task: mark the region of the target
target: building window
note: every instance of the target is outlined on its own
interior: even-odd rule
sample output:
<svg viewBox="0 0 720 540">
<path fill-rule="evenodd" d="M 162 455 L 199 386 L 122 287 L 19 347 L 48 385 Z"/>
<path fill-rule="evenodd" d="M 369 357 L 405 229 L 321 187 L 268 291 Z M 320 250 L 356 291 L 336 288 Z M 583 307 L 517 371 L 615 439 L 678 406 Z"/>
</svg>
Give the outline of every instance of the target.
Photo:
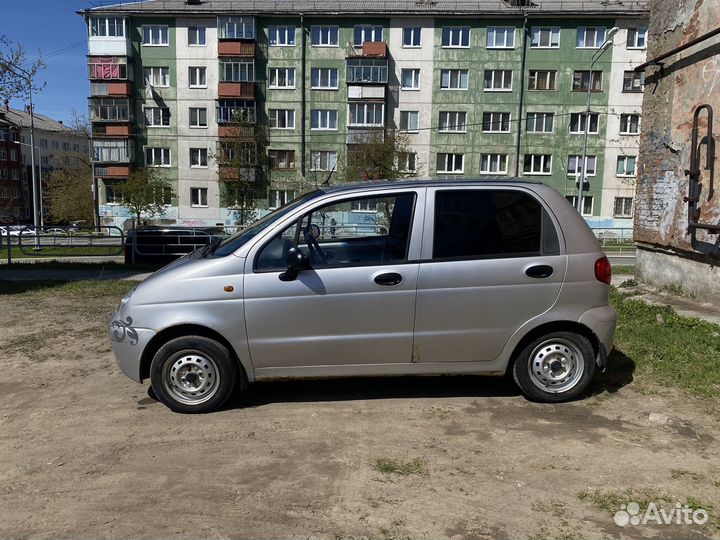
<svg viewBox="0 0 720 540">
<path fill-rule="evenodd" d="M 470 31 L 470 27 L 442 27 L 442 47 L 447 48 L 469 48 Z"/>
<path fill-rule="evenodd" d="M 295 68 L 279 68 L 270 68 L 269 73 L 269 86 L 273 89 L 295 89 Z"/>
<path fill-rule="evenodd" d="M 582 71 L 576 70 L 573 74 L 573 84 L 572 91 L 582 91 L 586 92 L 589 90 L 595 92 L 602 92 L 602 71 Z"/>
<path fill-rule="evenodd" d="M 128 140 L 99 140 L 97 139 L 92 142 L 93 148 L 93 159 L 97 162 L 114 162 L 121 163 L 130 161 L 132 154 Z"/>
<path fill-rule="evenodd" d="M 421 46 L 421 27 L 407 27 L 403 29 L 403 37 L 402 46 L 405 48 L 417 48 Z"/>
<path fill-rule="evenodd" d="M 438 153 L 436 165 L 437 173 L 454 174 L 462 174 L 464 171 L 464 154 L 442 153 Z"/>
<path fill-rule="evenodd" d="M 255 18 L 246 16 L 230 16 L 228 17 L 218 17 L 218 39 L 255 39 Z"/>
<path fill-rule="evenodd" d="M 627 38 L 626 47 L 629 49 L 645 49 L 647 41 L 647 28 L 643 27 L 636 28 L 627 28 Z"/>
<path fill-rule="evenodd" d="M 512 91 L 512 70 L 485 70 L 484 75 L 484 91 Z"/>
<path fill-rule="evenodd" d="M 583 196 L 582 215 L 585 216 L 591 216 L 593 209 L 593 196 Z M 566 198 L 573 206 L 575 208 L 577 208 L 577 196 L 568 195 Z"/>
<path fill-rule="evenodd" d="M 559 48 L 560 32 L 560 28 L 556 27 L 541 27 L 537 28 L 532 28 L 531 33 L 531 48 Z"/>
<path fill-rule="evenodd" d="M 148 147 L 146 150 L 146 165 L 150 167 L 171 167 L 171 152 L 170 148 L 156 148 Z"/>
<path fill-rule="evenodd" d="M 415 153 L 403 152 L 398 152 L 398 168 L 400 172 L 417 172 L 417 161 Z"/>
<path fill-rule="evenodd" d="M 556 81 L 556 76 L 557 72 L 554 70 L 530 70 L 528 80 L 528 90 L 551 90 L 553 91 L 557 90 Z"/>
<path fill-rule="evenodd" d="M 291 190 L 270 189 L 268 195 L 268 201 L 269 209 L 275 209 L 283 206 L 295 198 L 295 192 Z"/>
<path fill-rule="evenodd" d="M 617 218 L 631 218 L 633 211 L 633 197 L 614 197 L 614 207 L 613 216 Z"/>
<path fill-rule="evenodd" d="M 9 154 L 9 160 L 12 161 L 17 161 L 17 150 L 15 149 L 10 149 Z M 17 173 L 16 169 L 10 172 L 14 172 Z M 63 143 L 64 145 L 67 143 Z"/>
<path fill-rule="evenodd" d="M 515 27 L 487 27 L 487 33 L 486 48 L 514 48 L 515 44 Z"/>
<path fill-rule="evenodd" d="M 354 46 L 358 47 L 362 46 L 364 42 L 379 42 L 383 40 L 383 27 L 376 25 L 356 25 L 354 28 Z"/>
<path fill-rule="evenodd" d="M 442 90 L 468 90 L 468 69 L 441 69 L 441 77 L 440 86 Z"/>
<path fill-rule="evenodd" d="M 586 129 L 586 113 L 571 113 L 570 119 L 569 132 L 572 134 L 584 134 Z M 599 127 L 599 113 L 590 113 L 590 120 L 589 127 L 587 127 L 589 134 L 597 134 Z"/>
<path fill-rule="evenodd" d="M 441 111 L 439 114 L 439 132 L 454 133 L 465 133 L 467 129 L 467 112 L 455 111 Z"/>
<path fill-rule="evenodd" d="M 482 131 L 485 132 L 506 133 L 510 133 L 510 121 L 511 115 L 507 112 L 488 112 L 483 113 L 482 122 Z"/>
<path fill-rule="evenodd" d="M 568 157 L 568 169 L 567 174 L 574 176 L 583 174 L 582 165 L 582 155 L 572 155 Z M 596 166 L 596 156 L 592 155 L 593 156 L 586 156 L 585 162 L 586 168 L 585 177 L 591 176 L 595 176 Z"/>
<path fill-rule="evenodd" d="M 207 82 L 206 67 L 189 67 L 189 84 L 190 88 L 207 88 Z"/>
<path fill-rule="evenodd" d="M 359 126 L 382 127 L 384 124 L 384 103 L 372 102 L 355 102 L 349 104 L 348 126 Z"/>
<path fill-rule="evenodd" d="M 91 57 L 88 62 L 89 72 L 88 77 L 91 79 L 114 80 L 127 80 L 127 59 L 119 57 Z"/>
<path fill-rule="evenodd" d="M 582 27 L 577 29 L 576 48 L 598 48 L 605 42 L 606 30 L 604 27 Z"/>
<path fill-rule="evenodd" d="M 353 58 L 347 60 L 347 69 L 346 74 L 348 83 L 362 82 L 366 83 L 370 82 L 384 84 L 388 83 L 388 67 L 387 60 L 383 59 Z"/>
<path fill-rule="evenodd" d="M 311 171 L 331 171 L 335 170 L 337 163 L 337 152 L 333 151 L 313 151 L 311 154 Z"/>
<path fill-rule="evenodd" d="M 58 150 L 60 146 L 59 143 L 60 142 L 56 140 L 52 140 L 51 143 L 51 148 L 54 150 Z"/>
<path fill-rule="evenodd" d="M 419 111 L 400 111 L 400 130 L 407 132 L 417 132 L 419 128 Z"/>
<path fill-rule="evenodd" d="M 644 80 L 645 76 L 644 72 L 625 71 L 623 81 L 623 92 L 642 92 L 644 88 Z"/>
<path fill-rule="evenodd" d="M 481 154 L 481 168 L 480 170 L 481 174 L 507 174 L 508 154 Z"/>
<path fill-rule="evenodd" d="M 207 108 L 189 108 L 190 120 L 190 128 L 208 128 L 207 119 Z"/>
<path fill-rule="evenodd" d="M 638 135 L 640 132 L 640 114 L 620 114 L 620 135 Z"/>
<path fill-rule="evenodd" d="M 255 123 L 255 102 L 252 100 L 220 100 L 217 109 L 217 120 L 218 124 L 225 124 L 233 122 L 244 123 Z"/>
<path fill-rule="evenodd" d="M 315 109 L 311 111 L 311 130 L 328 130 L 333 131 L 337 130 L 338 122 L 338 110 Z"/>
<path fill-rule="evenodd" d="M 359 200 L 351 200 L 351 211 L 356 212 L 377 212 L 377 199 L 363 199 Z"/>
<path fill-rule="evenodd" d="M 523 173 L 527 175 L 550 175 L 552 171 L 552 155 L 526 154 L 524 156 L 523 169 Z"/>
<path fill-rule="evenodd" d="M 269 46 L 295 46 L 295 26 L 269 26 L 268 31 Z"/>
<path fill-rule="evenodd" d="M 90 33 L 91 37 L 116 37 L 121 38 L 125 37 L 125 22 L 123 17 L 103 16 L 92 16 L 90 19 Z"/>
<path fill-rule="evenodd" d="M 42 139 L 41 138 L 40 143 L 41 148 L 48 148 L 48 140 L 46 139 Z"/>
<path fill-rule="evenodd" d="M 617 160 L 616 175 L 620 177 L 631 177 L 635 176 L 636 172 L 636 156 L 618 156 Z"/>
<path fill-rule="evenodd" d="M 420 68 L 408 68 L 406 69 L 401 69 L 401 90 L 420 90 Z"/>
<path fill-rule="evenodd" d="M 129 100 L 126 98 L 102 98 L 98 99 L 94 98 L 89 101 L 91 120 L 126 122 L 131 119 L 130 113 Z"/>
<path fill-rule="evenodd" d="M 124 202 L 121 191 L 118 186 L 114 185 L 105 185 L 106 204 L 111 205 L 118 205 Z"/>
<path fill-rule="evenodd" d="M 270 167 L 273 169 L 295 169 L 295 150 L 270 150 L 269 155 Z"/>
<path fill-rule="evenodd" d="M 295 110 L 291 109 L 268 109 L 269 127 L 275 129 L 295 129 Z"/>
<path fill-rule="evenodd" d="M 191 200 L 191 207 L 208 207 L 208 188 L 199 188 L 193 187 L 190 188 Z"/>
<path fill-rule="evenodd" d="M 220 60 L 220 82 L 255 82 L 254 71 L 254 60 L 229 59 L 231 60 Z"/>
<path fill-rule="evenodd" d="M 148 127 L 170 127 L 170 109 L 165 107 L 147 107 L 144 109 L 145 117 L 145 125 Z"/>
<path fill-rule="evenodd" d="M 145 86 L 160 87 L 170 87 L 169 72 L 169 67 L 144 67 L 144 74 Z"/>
<path fill-rule="evenodd" d="M 323 89 L 338 90 L 338 68 L 311 68 L 311 89 Z"/>
<path fill-rule="evenodd" d="M 339 30 L 337 26 L 311 26 L 311 45 L 317 47 L 337 47 L 339 40 Z"/>
<path fill-rule="evenodd" d="M 550 112 L 546 112 L 542 113 L 538 112 L 527 112 L 526 129 L 527 133 L 552 133 L 554 130 L 554 113 Z"/>
<path fill-rule="evenodd" d="M 208 164 L 208 152 L 207 148 L 190 148 L 190 166 L 196 168 L 207 168 Z"/>
<path fill-rule="evenodd" d="M 206 26 L 189 26 L 188 29 L 188 46 L 206 46 Z"/>
<path fill-rule="evenodd" d="M 169 42 L 169 33 L 168 26 L 164 25 L 148 25 L 146 26 L 142 26 L 143 40 L 143 46 L 168 46 Z"/>
</svg>

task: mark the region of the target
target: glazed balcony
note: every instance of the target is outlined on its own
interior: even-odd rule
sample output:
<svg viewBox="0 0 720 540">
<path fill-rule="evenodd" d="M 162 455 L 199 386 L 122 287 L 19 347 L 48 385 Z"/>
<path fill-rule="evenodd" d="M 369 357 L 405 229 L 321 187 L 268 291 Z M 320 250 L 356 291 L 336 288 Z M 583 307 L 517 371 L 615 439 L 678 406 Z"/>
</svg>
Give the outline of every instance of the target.
<svg viewBox="0 0 720 540">
<path fill-rule="evenodd" d="M 346 74 L 346 80 L 348 84 L 367 84 L 384 85 L 388 83 L 388 60 L 385 58 L 375 58 L 353 57 L 347 59 Z"/>
</svg>

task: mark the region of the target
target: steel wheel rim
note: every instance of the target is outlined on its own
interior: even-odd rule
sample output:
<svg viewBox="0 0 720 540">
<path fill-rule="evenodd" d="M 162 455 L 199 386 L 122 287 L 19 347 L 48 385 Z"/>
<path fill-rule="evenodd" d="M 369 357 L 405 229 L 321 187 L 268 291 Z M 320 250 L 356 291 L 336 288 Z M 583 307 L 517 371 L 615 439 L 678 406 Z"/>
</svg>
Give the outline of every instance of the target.
<svg viewBox="0 0 720 540">
<path fill-rule="evenodd" d="M 176 355 L 164 364 L 162 376 L 162 383 L 165 391 L 174 399 L 181 403 L 189 405 L 196 405 L 206 402 L 216 394 L 219 387 L 220 377 L 217 365 L 211 358 L 202 353 L 195 351 L 185 351 Z"/>
<path fill-rule="evenodd" d="M 530 378 L 534 385 L 545 392 L 554 393 L 561 393 L 569 391 L 577 385 L 584 372 L 584 359 L 580 348 L 574 343 L 566 339 L 554 338 L 543 342 L 533 349 L 530 355 L 528 367 Z"/>
</svg>

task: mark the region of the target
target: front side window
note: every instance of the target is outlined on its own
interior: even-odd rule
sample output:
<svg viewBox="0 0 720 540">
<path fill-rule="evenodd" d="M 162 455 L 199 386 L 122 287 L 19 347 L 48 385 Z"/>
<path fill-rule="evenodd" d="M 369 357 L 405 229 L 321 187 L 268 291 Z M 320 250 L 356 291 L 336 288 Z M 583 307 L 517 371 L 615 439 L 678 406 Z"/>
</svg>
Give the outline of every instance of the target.
<svg viewBox="0 0 720 540">
<path fill-rule="evenodd" d="M 446 153 L 438 153 L 436 165 L 437 173 L 444 174 L 463 174 L 464 170 L 464 154 Z"/>
<path fill-rule="evenodd" d="M 338 129 L 338 110 L 314 109 L 311 112 L 311 130 L 329 130 L 334 131 Z"/>
<path fill-rule="evenodd" d="M 574 176 L 583 174 L 582 161 L 582 155 L 570 155 L 568 158 L 568 170 L 567 174 Z M 596 156 L 586 156 L 585 162 L 586 170 L 583 176 L 595 176 L 596 168 Z"/>
<path fill-rule="evenodd" d="M 190 166 L 196 168 L 206 168 L 208 165 L 208 152 L 207 148 L 190 148 Z"/>
<path fill-rule="evenodd" d="M 597 134 L 599 127 L 599 113 L 590 113 L 590 118 L 589 127 L 586 123 L 587 113 L 571 113 L 569 130 L 571 134 L 584 134 L 587 126 L 588 134 Z"/>
<path fill-rule="evenodd" d="M 528 154 L 524 154 L 523 173 L 527 175 L 550 175 L 552 171 L 552 155 Z"/>
<path fill-rule="evenodd" d="M 145 85 L 155 87 L 169 87 L 170 83 L 169 76 L 169 67 L 144 67 L 144 73 Z"/>
<path fill-rule="evenodd" d="M 527 112 L 526 129 L 528 133 L 552 133 L 554 129 L 554 113 L 548 112 L 541 113 L 539 112 Z"/>
<path fill-rule="evenodd" d="M 295 129 L 295 110 L 291 109 L 268 109 L 269 127 L 273 129 Z"/>
<path fill-rule="evenodd" d="M 400 111 L 400 130 L 407 132 L 417 132 L 419 128 L 419 111 Z"/>
<path fill-rule="evenodd" d="M 311 45 L 315 47 L 337 47 L 339 42 L 339 30 L 338 26 L 311 26 Z"/>
<path fill-rule="evenodd" d="M 190 118 L 190 127 L 195 128 L 208 128 L 207 117 L 207 108 L 189 108 Z"/>
<path fill-rule="evenodd" d="M 537 27 L 531 29 L 531 48 L 559 48 L 560 34 L 560 28 L 556 27 Z"/>
<path fill-rule="evenodd" d="M 206 26 L 192 26 L 188 28 L 188 46 L 206 46 Z"/>
<path fill-rule="evenodd" d="M 354 46 L 358 47 L 363 45 L 364 42 L 378 42 L 383 40 L 383 27 L 376 25 L 356 25 L 354 28 Z"/>
<path fill-rule="evenodd" d="M 576 70 L 573 74 L 573 84 L 572 91 L 582 91 L 586 92 L 589 90 L 593 92 L 602 92 L 602 71 L 582 71 Z"/>
<path fill-rule="evenodd" d="M 323 89 L 338 90 L 338 68 L 311 68 L 311 89 Z"/>
<path fill-rule="evenodd" d="M 512 91 L 512 70 L 485 70 L 484 75 L 484 91 Z"/>
<path fill-rule="evenodd" d="M 166 107 L 147 107 L 144 109 L 145 115 L 145 125 L 148 127 L 170 127 L 170 109 Z"/>
<path fill-rule="evenodd" d="M 311 154 L 311 171 L 334 171 L 337 165 L 337 152 L 333 151 L 313 151 Z"/>
<path fill-rule="evenodd" d="M 143 46 L 168 46 L 169 42 L 169 30 L 167 25 L 148 25 L 142 27 L 143 37 Z"/>
<path fill-rule="evenodd" d="M 189 67 L 189 84 L 190 88 L 207 88 L 207 67 Z"/>
<path fill-rule="evenodd" d="M 442 27 L 442 47 L 447 48 L 465 48 L 469 47 L 470 33 L 470 27 Z"/>
<path fill-rule="evenodd" d="M 636 135 L 640 133 L 640 114 L 621 114 L 620 119 L 620 135 Z"/>
<path fill-rule="evenodd" d="M 581 28 L 583 27 L 577 29 L 576 48 L 598 48 L 605 42 L 606 30 L 604 27 L 591 27 Z"/>
<path fill-rule="evenodd" d="M 421 46 L 421 27 L 404 27 L 403 30 L 403 37 L 402 46 L 405 48 L 416 48 Z"/>
<path fill-rule="evenodd" d="M 487 112 L 483 113 L 482 122 L 482 132 L 510 133 L 510 121 L 511 117 L 509 112 Z"/>
<path fill-rule="evenodd" d="M 295 46 L 295 26 L 269 26 L 268 31 L 269 46 Z"/>
<path fill-rule="evenodd" d="M 170 148 L 147 147 L 146 150 L 146 165 L 150 167 L 171 167 L 171 152 Z"/>
<path fill-rule="evenodd" d="M 354 102 L 349 104 L 348 126 L 359 126 L 382 127 L 384 124 L 384 103 L 372 102 Z"/>
<path fill-rule="evenodd" d="M 617 161 L 616 175 L 620 177 L 631 177 L 635 176 L 636 170 L 636 156 L 618 156 Z"/>
<path fill-rule="evenodd" d="M 481 174 L 507 174 L 508 156 L 507 154 L 481 154 Z"/>
<path fill-rule="evenodd" d="M 435 196 L 435 208 L 432 256 L 434 260 L 473 258 L 498 258 L 536 256 L 543 254 L 555 254 L 559 251 L 556 234 L 552 225 L 537 200 L 529 194 L 517 191 L 483 190 L 464 190 L 438 191 Z"/>
<path fill-rule="evenodd" d="M 401 71 L 401 90 L 420 90 L 420 68 L 402 68 Z"/>
<path fill-rule="evenodd" d="M 461 111 L 441 111 L 439 114 L 439 132 L 464 133 L 467 131 L 467 112 Z"/>
<path fill-rule="evenodd" d="M 208 189 L 204 188 L 190 187 L 191 201 L 191 207 L 208 207 Z"/>
<path fill-rule="evenodd" d="M 642 92 L 644 89 L 644 72 L 625 71 L 623 81 L 623 92 Z"/>
<path fill-rule="evenodd" d="M 246 16 L 231 16 L 229 17 L 218 17 L 218 39 L 255 39 L 255 18 Z"/>
<path fill-rule="evenodd" d="M 276 68 L 270 68 L 269 73 L 269 87 L 275 89 L 295 89 L 295 68 L 284 68 L 278 67 Z"/>
<path fill-rule="evenodd" d="M 515 27 L 487 27 L 487 33 L 486 48 L 514 48 L 515 44 Z"/>
<path fill-rule="evenodd" d="M 442 69 L 440 73 L 441 75 L 441 79 L 440 86 L 442 90 L 468 90 L 468 69 Z"/>
<path fill-rule="evenodd" d="M 557 90 L 556 82 L 557 76 L 557 71 L 553 70 L 530 70 L 528 80 L 528 90 L 549 90 L 553 91 Z"/>
</svg>

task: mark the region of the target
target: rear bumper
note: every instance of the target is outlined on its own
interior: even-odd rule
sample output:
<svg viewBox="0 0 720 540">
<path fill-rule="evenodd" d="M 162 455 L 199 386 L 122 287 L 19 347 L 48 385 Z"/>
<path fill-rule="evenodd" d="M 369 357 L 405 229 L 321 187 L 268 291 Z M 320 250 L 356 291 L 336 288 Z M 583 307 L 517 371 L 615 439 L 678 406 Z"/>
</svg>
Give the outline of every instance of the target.
<svg viewBox="0 0 720 540">
<path fill-rule="evenodd" d="M 591 329 L 599 341 L 599 352 L 596 361 L 602 372 L 607 366 L 607 357 L 613 346 L 615 332 L 617 321 L 617 314 L 611 306 L 607 305 L 588 310 L 580 317 L 579 322 L 585 326 Z"/>
</svg>

